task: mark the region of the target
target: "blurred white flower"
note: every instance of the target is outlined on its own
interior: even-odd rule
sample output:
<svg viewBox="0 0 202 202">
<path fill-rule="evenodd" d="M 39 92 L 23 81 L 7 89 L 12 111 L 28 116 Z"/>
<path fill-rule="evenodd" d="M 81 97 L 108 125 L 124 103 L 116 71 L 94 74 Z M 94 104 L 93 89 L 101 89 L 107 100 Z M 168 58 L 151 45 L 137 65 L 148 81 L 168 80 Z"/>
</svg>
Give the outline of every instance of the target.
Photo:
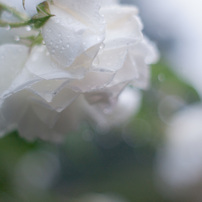
<svg viewBox="0 0 202 202">
<path fill-rule="evenodd" d="M 106 193 L 102 194 L 94 193 L 91 193 L 87 194 L 82 197 L 76 199 L 76 201 L 81 202 L 127 202 L 127 200 L 119 196 L 112 194 L 104 194 Z"/>
<path fill-rule="evenodd" d="M 149 1 L 145 0 L 134 0 L 135 3 L 139 5 L 140 9 L 140 13 L 144 23 L 146 32 L 153 39 L 157 41 L 164 52 L 164 54 L 176 72 L 193 86 L 198 92 L 201 97 L 202 95 L 202 81 L 201 77 L 202 73 L 201 69 L 202 65 L 202 56 L 201 58 L 202 50 L 202 28 L 201 24 L 202 14 L 202 0 L 168 0 L 170 1 L 152 0 Z"/>
<path fill-rule="evenodd" d="M 202 127 L 201 123 L 202 117 L 202 104 L 194 104 L 196 105 L 189 106 L 177 113 L 175 115 L 170 122 L 167 130 L 165 143 L 163 149 L 159 150 L 158 157 L 158 174 L 161 178 L 165 185 L 167 185 L 166 189 L 178 194 L 182 191 L 185 195 L 184 191 L 188 190 L 198 184 L 202 181 Z"/>
<path fill-rule="evenodd" d="M 144 88 L 147 87 L 149 78 L 149 69 L 148 64 L 155 62 L 158 57 L 155 47 L 141 33 L 142 25 L 139 19 L 136 7 L 121 6 L 113 2 L 110 7 L 104 6 L 100 8 L 100 1 L 70 1 L 58 0 L 50 4 L 50 10 L 53 15 L 42 29 L 42 34 L 44 38 L 45 44 L 29 48 L 21 44 L 5 44 L 0 46 L 0 117 L 1 121 L 0 130 L 2 134 L 10 130 L 15 129 L 19 130 L 20 134 L 28 139 L 33 139 L 38 136 L 42 139 L 58 141 L 66 133 L 73 129 L 77 128 L 81 120 L 85 119 L 88 113 L 93 120 L 99 121 L 100 114 L 104 109 L 111 110 L 111 118 L 115 119 L 108 126 L 114 126 L 130 117 L 133 110 L 136 110 L 139 105 L 139 96 L 140 95 L 128 90 L 128 98 L 125 93 L 119 95 L 129 83 L 133 88 L 138 87 Z M 117 112 L 120 112 L 122 117 L 120 119 L 116 117 Z M 93 115 L 87 108 L 92 106 Z M 131 99 L 127 104 L 126 99 Z M 126 110 L 122 114 L 121 109 Z M 102 115 L 108 119 L 107 115 Z M 134 103 L 130 103 L 133 99 Z"/>
<path fill-rule="evenodd" d="M 33 151 L 29 153 L 28 153 L 22 157 L 18 163 L 16 171 L 16 178 L 15 180 L 17 184 L 17 187 L 23 187 L 23 190 L 25 190 L 29 192 L 35 192 L 35 189 L 47 189 L 51 187 L 52 183 L 58 174 L 60 169 L 60 164 L 58 158 L 58 156 L 52 152 L 48 151 Z"/>
</svg>

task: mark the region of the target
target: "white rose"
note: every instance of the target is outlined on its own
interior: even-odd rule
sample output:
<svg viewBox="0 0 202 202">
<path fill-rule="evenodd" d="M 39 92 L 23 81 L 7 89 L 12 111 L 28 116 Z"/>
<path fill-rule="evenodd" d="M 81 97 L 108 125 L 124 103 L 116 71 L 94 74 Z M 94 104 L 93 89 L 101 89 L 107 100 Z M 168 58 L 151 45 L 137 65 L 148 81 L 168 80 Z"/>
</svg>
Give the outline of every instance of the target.
<svg viewBox="0 0 202 202">
<path fill-rule="evenodd" d="M 36 46 L 30 49 L 24 45 L 18 44 L 6 44 L 0 46 L 0 80 L 1 84 L 0 91 L 0 130 L 3 134 L 7 131 L 16 129 L 20 132 L 21 136 L 31 139 L 38 137 L 45 140 L 59 141 L 65 133 L 77 128 L 80 122 L 88 116 L 99 122 L 100 117 L 108 119 L 110 118 L 114 119 L 109 126 L 115 126 L 130 117 L 132 112 L 139 106 L 139 102 L 134 101 L 139 100 L 139 95 L 129 90 L 118 96 L 129 83 L 134 87 L 146 87 L 149 79 L 149 71 L 148 64 L 155 61 L 157 57 L 155 47 L 149 43 L 141 33 L 142 26 L 137 14 L 137 9 L 134 7 L 122 6 L 112 3 L 110 7 L 104 6 L 100 8 L 100 1 L 67 1 L 59 0 L 50 5 L 50 12 L 56 16 L 50 18 L 42 29 L 45 45 Z M 116 116 L 124 107 L 126 106 L 125 114 L 120 119 Z M 100 114 L 106 108 L 112 112 L 110 116 Z M 133 102 L 127 109 L 126 98 Z"/>
</svg>

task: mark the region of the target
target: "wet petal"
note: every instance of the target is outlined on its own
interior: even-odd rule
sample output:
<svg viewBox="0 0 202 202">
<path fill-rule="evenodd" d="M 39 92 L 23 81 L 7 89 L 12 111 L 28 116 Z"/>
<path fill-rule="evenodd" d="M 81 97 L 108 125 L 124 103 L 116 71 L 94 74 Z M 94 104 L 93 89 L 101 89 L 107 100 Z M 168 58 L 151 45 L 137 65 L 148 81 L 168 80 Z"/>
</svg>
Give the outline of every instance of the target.
<svg viewBox="0 0 202 202">
<path fill-rule="evenodd" d="M 43 28 L 42 33 L 47 47 L 53 58 L 60 64 L 65 67 L 68 67 L 74 63 L 77 58 L 84 54 L 85 56 L 85 60 L 90 60 L 91 62 L 99 50 L 99 47 L 102 42 L 104 38 L 104 25 L 101 17 L 99 14 L 99 8 L 98 3 L 87 3 L 84 7 L 83 1 L 78 5 L 78 1 L 61 1 L 64 3 L 71 6 L 64 10 L 58 7 L 54 6 L 50 6 L 51 12 L 55 16 L 50 18 Z M 91 6 L 95 6 L 94 10 L 91 13 Z M 87 50 L 94 48 L 94 51 L 86 52 Z M 85 7 L 89 5 L 88 9 Z M 85 8 L 87 9 L 85 13 Z M 77 13 L 73 12 L 77 11 Z"/>
<path fill-rule="evenodd" d="M 108 7 L 101 9 L 101 13 L 104 15 L 106 22 L 106 35 L 105 42 L 108 46 L 111 44 L 128 45 L 136 43 L 142 39 L 142 31 L 141 33 L 142 28 L 142 24 L 138 16 L 137 17 L 138 11 L 136 7 L 118 6 L 114 6 L 112 7 Z"/>
<path fill-rule="evenodd" d="M 103 108 L 102 106 L 98 105 L 88 105 L 87 102 L 85 108 L 85 112 L 89 117 L 94 124 L 95 127 L 96 125 L 99 129 L 106 130 L 107 130 L 113 127 L 120 127 L 130 119 L 138 110 L 140 105 L 141 95 L 139 92 L 132 89 L 126 88 L 119 96 L 119 97 L 116 103 L 110 108 Z"/>
<path fill-rule="evenodd" d="M 97 90 L 105 87 L 112 80 L 113 76 L 113 74 L 108 72 L 92 71 L 93 72 L 88 72 L 83 79 L 79 79 L 71 81 L 69 85 L 71 88 L 77 92 L 81 92 L 83 93 L 92 91 L 96 91 Z"/>
<path fill-rule="evenodd" d="M 21 45 L 12 45 L 8 44 L 10 45 L 4 45 L 0 46 L 0 95 L 2 95 L 2 93 L 8 90 L 12 83 L 15 78 L 16 78 L 23 68 L 23 66 L 27 58 L 28 54 L 28 47 Z"/>
<path fill-rule="evenodd" d="M 119 0 L 101 0 L 101 3 L 102 7 L 107 6 L 108 7 L 119 3 L 121 1 Z"/>
</svg>

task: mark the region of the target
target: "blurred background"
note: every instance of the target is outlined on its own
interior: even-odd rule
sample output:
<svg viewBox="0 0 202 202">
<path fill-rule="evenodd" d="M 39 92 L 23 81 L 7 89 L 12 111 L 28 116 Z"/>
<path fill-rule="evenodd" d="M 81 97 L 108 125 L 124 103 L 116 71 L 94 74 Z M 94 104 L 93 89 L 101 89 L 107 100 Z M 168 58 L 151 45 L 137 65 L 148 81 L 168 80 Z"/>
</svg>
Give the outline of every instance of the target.
<svg viewBox="0 0 202 202">
<path fill-rule="evenodd" d="M 151 84 L 149 89 L 142 92 L 142 102 L 138 112 L 124 127 L 106 131 L 98 131 L 86 122 L 81 126 L 81 130 L 75 133 L 67 134 L 66 140 L 61 144 L 57 144 L 40 141 L 28 142 L 20 138 L 16 131 L 0 139 L 0 201 L 42 202 L 46 201 L 53 202 L 59 201 L 78 202 L 153 202 L 176 202 L 193 202 L 202 201 L 202 123 L 202 107 L 201 103 L 202 87 L 201 71 L 202 63 L 202 28 L 201 24 L 202 14 L 202 2 L 198 0 L 172 0 L 168 1 L 154 0 L 136 0 L 134 1 L 123 1 L 123 3 L 138 5 L 143 23 L 145 34 L 157 44 L 161 57 L 160 61 L 151 67 Z"/>
</svg>

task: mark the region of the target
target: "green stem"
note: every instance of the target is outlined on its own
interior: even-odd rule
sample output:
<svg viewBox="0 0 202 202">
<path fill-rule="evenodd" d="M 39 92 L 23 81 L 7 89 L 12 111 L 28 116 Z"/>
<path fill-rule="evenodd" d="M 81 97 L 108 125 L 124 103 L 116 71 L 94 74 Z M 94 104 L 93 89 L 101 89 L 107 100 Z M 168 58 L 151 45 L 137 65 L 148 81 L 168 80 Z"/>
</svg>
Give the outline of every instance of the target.
<svg viewBox="0 0 202 202">
<path fill-rule="evenodd" d="M 0 20 L 0 27 L 5 27 L 16 28 L 30 25 L 30 20 L 28 21 L 16 23 L 12 23 Z"/>
</svg>

